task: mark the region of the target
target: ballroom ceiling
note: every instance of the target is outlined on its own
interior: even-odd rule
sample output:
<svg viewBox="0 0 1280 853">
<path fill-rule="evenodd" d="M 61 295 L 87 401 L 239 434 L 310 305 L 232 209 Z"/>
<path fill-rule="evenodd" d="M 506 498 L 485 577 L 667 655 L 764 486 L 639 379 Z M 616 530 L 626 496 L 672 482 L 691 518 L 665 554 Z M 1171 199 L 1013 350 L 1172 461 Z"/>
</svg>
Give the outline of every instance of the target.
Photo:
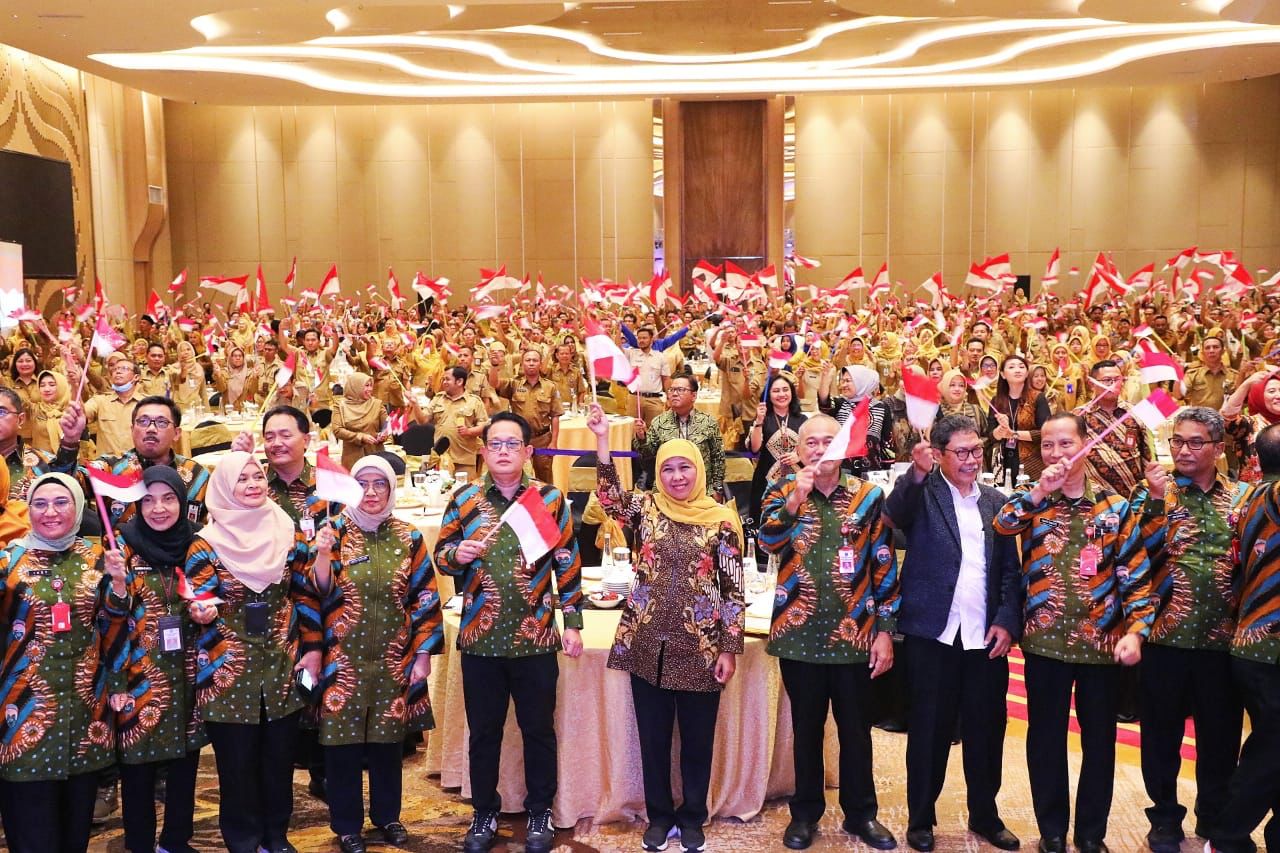
<svg viewBox="0 0 1280 853">
<path fill-rule="evenodd" d="M 1273 0 L 619 0 L 615 2 L 415 2 L 411 0 L 288 0 L 251 7 L 234 0 L 100 1 L 96 0 L 0 0 L 0 41 L 176 100 L 226 104 L 364 103 L 734 95 L 782 92 L 889 92 L 1045 85 L 1189 83 L 1242 79 L 1280 72 L 1280 3 Z"/>
</svg>

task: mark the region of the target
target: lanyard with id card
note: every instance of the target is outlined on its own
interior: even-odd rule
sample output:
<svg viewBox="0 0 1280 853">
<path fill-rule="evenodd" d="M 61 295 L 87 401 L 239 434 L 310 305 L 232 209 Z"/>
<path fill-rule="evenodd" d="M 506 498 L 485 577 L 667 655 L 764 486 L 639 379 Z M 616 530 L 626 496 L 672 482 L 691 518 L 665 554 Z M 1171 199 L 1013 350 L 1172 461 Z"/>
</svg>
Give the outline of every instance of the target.
<svg viewBox="0 0 1280 853">
<path fill-rule="evenodd" d="M 51 585 L 58 596 L 58 600 L 51 607 L 51 620 L 53 633 L 65 633 L 71 631 L 72 625 L 70 605 L 62 599 L 62 590 L 64 583 L 62 579 L 56 577 L 51 580 Z"/>
<path fill-rule="evenodd" d="M 182 652 L 184 648 L 183 635 L 183 616 L 167 613 L 157 617 L 157 635 L 162 653 L 173 653 Z M 160 574 L 161 583 L 164 589 L 166 606 L 170 606 L 176 584 L 176 576 L 171 580 Z"/>
</svg>

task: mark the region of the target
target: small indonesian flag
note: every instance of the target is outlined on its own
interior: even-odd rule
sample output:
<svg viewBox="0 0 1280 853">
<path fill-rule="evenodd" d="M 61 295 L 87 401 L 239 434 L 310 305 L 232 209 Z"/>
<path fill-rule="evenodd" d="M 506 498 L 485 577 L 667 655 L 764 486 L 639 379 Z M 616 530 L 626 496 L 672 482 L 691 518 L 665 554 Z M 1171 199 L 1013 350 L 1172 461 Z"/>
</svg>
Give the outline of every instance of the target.
<svg viewBox="0 0 1280 853">
<path fill-rule="evenodd" d="M 835 289 L 840 291 L 847 292 L 854 290 L 866 289 L 868 285 L 864 277 L 862 267 L 858 266 L 848 274 L 837 284 Z"/>
<path fill-rule="evenodd" d="M 297 259 L 295 255 L 292 261 L 290 270 L 284 281 L 287 291 L 291 292 L 296 282 L 297 270 Z"/>
<path fill-rule="evenodd" d="M 911 426 L 922 431 L 928 429 L 933 423 L 939 409 L 941 396 L 939 386 L 925 374 L 913 368 L 904 369 L 902 385 L 905 399 L 907 418 Z"/>
<path fill-rule="evenodd" d="M 471 305 L 471 309 L 477 321 L 490 320 L 504 315 L 509 312 L 511 306 L 486 303 Z"/>
<path fill-rule="evenodd" d="M 100 314 L 104 312 L 107 302 L 104 285 L 99 278 L 95 277 L 95 287 L 94 308 Z"/>
<path fill-rule="evenodd" d="M 20 307 L 9 313 L 10 318 L 20 321 L 36 322 L 43 319 L 42 315 L 38 312 L 26 307 Z"/>
<path fill-rule="evenodd" d="M 773 290 L 777 288 L 777 275 L 775 265 L 772 264 L 757 272 L 756 278 L 760 285 L 769 290 Z"/>
<path fill-rule="evenodd" d="M 1156 388 L 1150 393 L 1147 398 L 1133 405 L 1130 410 L 1133 417 L 1151 430 L 1156 430 L 1165 424 L 1180 407 L 1164 390 Z"/>
<path fill-rule="evenodd" d="M 95 493 L 118 501 L 130 503 L 140 500 L 146 495 L 146 489 L 140 469 L 130 470 L 117 474 L 96 465 L 89 465 L 86 469 Z"/>
<path fill-rule="evenodd" d="M 154 319 L 160 319 L 166 311 L 166 307 L 162 301 L 156 290 L 152 289 L 144 313 Z"/>
<path fill-rule="evenodd" d="M 124 336 L 110 325 L 104 315 L 99 315 L 91 345 L 100 358 L 105 358 L 126 344 Z"/>
<path fill-rule="evenodd" d="M 886 261 L 877 272 L 873 279 L 869 290 L 868 299 L 873 302 L 878 302 L 881 296 L 889 293 L 891 289 Z"/>
<path fill-rule="evenodd" d="M 770 370 L 780 370 L 785 368 L 793 355 L 783 350 L 775 349 L 770 352 L 768 363 Z"/>
<path fill-rule="evenodd" d="M 390 370 L 390 364 L 385 360 L 387 359 L 377 356 L 371 356 L 368 360 L 369 366 L 376 371 L 383 371 Z"/>
<path fill-rule="evenodd" d="M 1059 280 L 1060 258 L 1060 248 L 1055 248 L 1054 252 L 1047 264 L 1045 273 L 1042 279 L 1042 287 L 1047 289 L 1057 284 Z"/>
<path fill-rule="evenodd" d="M 200 278 L 199 286 L 204 289 L 210 289 L 231 297 L 238 297 L 239 293 L 244 289 L 249 277 L 247 273 L 246 275 L 237 277 L 204 276 Z"/>
<path fill-rule="evenodd" d="M 268 295 L 266 282 L 263 276 L 261 264 L 259 264 L 257 269 L 256 290 L 252 303 L 254 312 L 263 313 L 269 313 L 274 314 L 274 310 L 270 303 Z"/>
<path fill-rule="evenodd" d="M 176 320 L 176 324 L 181 331 L 186 332 L 194 331 L 197 327 L 196 323 L 193 319 L 186 317 L 180 317 Z"/>
<path fill-rule="evenodd" d="M 344 505 L 358 505 L 363 499 L 363 488 L 356 479 L 340 464 L 329 457 L 328 448 L 324 446 L 317 455 L 315 495 L 319 498 L 334 503 Z"/>
<path fill-rule="evenodd" d="M 93 316 L 96 312 L 93 306 L 87 303 L 78 307 L 77 307 L 74 313 L 75 317 L 78 322 L 84 322 Z"/>
<path fill-rule="evenodd" d="M 179 293 L 183 291 L 188 275 L 188 271 L 185 267 L 169 284 L 168 289 L 171 293 Z"/>
<path fill-rule="evenodd" d="M 1151 347 L 1145 340 L 1140 343 L 1142 351 L 1140 362 L 1140 372 L 1143 383 L 1152 384 L 1167 381 L 1176 381 L 1181 385 L 1184 380 L 1184 372 L 1177 360 L 1170 355 Z"/>
<path fill-rule="evenodd" d="M 325 276 L 319 294 L 322 297 L 328 296 L 335 297 L 340 294 L 340 282 L 336 265 L 337 264 L 333 264 Z"/>
<path fill-rule="evenodd" d="M 808 258 L 797 254 L 792 254 L 786 258 L 786 261 L 792 265 L 807 269 L 815 269 L 821 267 L 821 262 L 815 259 Z"/>
<path fill-rule="evenodd" d="M 402 307 L 405 301 L 400 289 L 398 281 L 394 273 L 393 268 L 389 267 L 387 287 L 391 298 L 391 306 L 395 311 Z"/>
<path fill-rule="evenodd" d="M 533 488 L 525 488 L 521 495 L 502 515 L 500 521 L 510 527 L 517 537 L 526 562 L 532 564 L 552 550 L 561 539 L 561 529 L 556 519 L 547 508 L 540 492 Z"/>
<path fill-rule="evenodd" d="M 1177 255 L 1167 261 L 1163 269 L 1167 271 L 1171 268 L 1182 270 L 1196 259 L 1198 247 L 1193 246 L 1183 250 Z"/>
<path fill-rule="evenodd" d="M 291 350 L 283 366 L 277 370 L 275 379 L 277 388 L 281 388 L 290 382 L 296 370 L 296 350 Z"/>
<path fill-rule="evenodd" d="M 739 342 L 741 346 L 750 348 L 761 347 L 763 344 L 762 338 L 759 334 L 754 332 L 745 331 L 739 335 Z"/>
<path fill-rule="evenodd" d="M 181 568 L 176 568 L 177 590 L 180 597 L 187 600 L 198 602 L 205 605 L 215 606 L 224 603 L 222 599 L 214 595 L 211 591 L 197 592 L 193 589 Z"/>
<path fill-rule="evenodd" d="M 639 372 L 630 362 L 626 355 L 606 333 L 592 315 L 584 314 L 584 322 L 586 333 L 585 346 L 587 358 L 594 379 L 614 380 L 629 385 L 636 382 Z"/>
<path fill-rule="evenodd" d="M 1147 338 L 1155 335 L 1155 331 L 1150 325 L 1143 323 L 1133 328 L 1133 336 L 1141 338 Z"/>
<path fill-rule="evenodd" d="M 849 418 L 841 424 L 829 447 L 819 461 L 842 461 L 848 458 L 867 456 L 866 438 L 870 423 L 869 411 L 870 399 L 869 397 L 858 402 Z"/>
</svg>

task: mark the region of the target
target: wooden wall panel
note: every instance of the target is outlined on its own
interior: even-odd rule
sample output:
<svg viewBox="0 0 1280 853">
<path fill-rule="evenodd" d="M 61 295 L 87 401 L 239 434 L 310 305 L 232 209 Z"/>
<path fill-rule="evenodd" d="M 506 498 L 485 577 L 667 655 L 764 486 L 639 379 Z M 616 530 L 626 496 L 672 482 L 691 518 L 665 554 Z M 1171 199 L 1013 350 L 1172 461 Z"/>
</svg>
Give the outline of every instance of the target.
<svg viewBox="0 0 1280 853">
<path fill-rule="evenodd" d="M 682 168 L 680 229 L 682 265 L 679 281 L 687 283 L 693 264 L 704 257 L 718 264 L 723 258 L 766 258 L 768 254 L 768 182 L 766 178 L 766 100 L 744 100 L 740 101 L 681 102 L 680 109 Z M 763 265 L 762 260 L 741 263 L 749 272 Z"/>
</svg>

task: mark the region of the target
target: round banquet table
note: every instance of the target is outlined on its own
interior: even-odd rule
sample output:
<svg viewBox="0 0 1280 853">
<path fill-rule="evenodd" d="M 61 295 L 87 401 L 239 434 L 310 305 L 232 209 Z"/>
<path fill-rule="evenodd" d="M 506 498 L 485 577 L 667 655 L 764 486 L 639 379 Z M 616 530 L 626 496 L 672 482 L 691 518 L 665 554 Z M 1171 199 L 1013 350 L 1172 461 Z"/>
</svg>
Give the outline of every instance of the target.
<svg viewBox="0 0 1280 853">
<path fill-rule="evenodd" d="M 596 451 L 596 436 L 587 428 L 585 416 L 563 416 L 560 422 L 557 449 Z M 634 418 L 629 417 L 609 416 L 609 446 L 612 451 L 630 451 L 634 428 Z M 570 490 L 570 472 L 577 456 L 553 456 L 552 483 L 566 495 Z M 623 490 L 632 488 L 632 460 L 628 457 L 619 457 L 614 460 Z"/>
<path fill-rule="evenodd" d="M 558 736 L 559 778 L 553 809 L 553 823 L 564 828 L 588 817 L 597 823 L 632 820 L 645 814 L 638 739 L 628 674 L 605 667 L 622 610 L 587 610 L 584 615 L 584 653 L 576 660 L 560 654 L 555 723 Z M 790 710 L 775 658 L 766 654 L 764 638 L 749 636 L 733 679 L 725 689 L 719 710 L 708 804 L 711 815 L 748 820 L 760 811 L 766 800 L 790 794 L 794 788 Z M 428 737 L 427 772 L 440 774 L 441 785 L 470 797 L 468 740 L 457 638 L 459 614 L 446 609 L 444 651 L 431 670 L 431 695 L 438 727 Z M 505 811 L 520 811 L 525 793 L 521 736 L 513 713 L 509 713 L 504 731 L 498 789 Z M 838 784 L 838 769 L 833 722 L 828 720 L 825 751 L 828 785 Z M 678 778 L 677 757 L 671 764 Z"/>
<path fill-rule="evenodd" d="M 182 455 L 191 457 L 191 435 L 200 424 L 215 423 L 224 425 L 233 437 L 240 432 L 246 430 L 256 435 L 259 431 L 259 422 L 256 416 L 247 417 L 241 413 L 222 414 L 204 413 L 197 415 L 184 412 L 179 432 L 177 452 Z"/>
</svg>

